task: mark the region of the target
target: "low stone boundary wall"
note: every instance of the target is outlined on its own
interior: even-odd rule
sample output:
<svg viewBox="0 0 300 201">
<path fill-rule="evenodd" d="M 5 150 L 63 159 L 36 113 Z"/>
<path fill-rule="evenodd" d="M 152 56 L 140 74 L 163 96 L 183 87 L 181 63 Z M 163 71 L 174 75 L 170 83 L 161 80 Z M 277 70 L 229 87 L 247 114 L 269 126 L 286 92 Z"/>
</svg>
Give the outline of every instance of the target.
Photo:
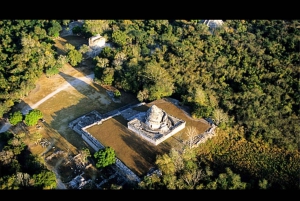
<svg viewBox="0 0 300 201">
<path fill-rule="evenodd" d="M 196 135 L 196 140 L 195 138 L 193 145 L 194 143 L 193 147 L 197 147 L 200 143 L 204 143 L 205 142 L 209 139 L 213 137 L 215 135 L 215 131 L 214 131 L 217 126 L 214 124 L 212 124 L 212 127 L 211 127 L 206 131 L 204 133 L 200 134 L 197 136 Z"/>
<path fill-rule="evenodd" d="M 137 182 L 139 182 L 142 180 L 134 173 L 122 162 L 117 158 L 116 159 L 116 166 L 124 172 L 125 172 L 125 173 L 129 179 Z"/>
<path fill-rule="evenodd" d="M 85 132 L 82 136 L 83 140 L 85 140 L 95 151 L 99 151 L 97 150 L 102 149 L 106 147 L 100 143 L 100 142 L 87 132 Z"/>
<path fill-rule="evenodd" d="M 92 111 L 86 114 L 81 116 L 70 122 L 69 122 L 68 126 L 72 129 L 74 129 L 72 128 L 78 125 L 81 128 L 89 125 L 102 119 L 103 117 L 103 115 L 102 115 L 98 112 L 94 110 L 95 111 Z M 90 122 L 88 122 L 84 121 L 87 116 L 88 119 L 90 115 L 94 115 L 96 117 Z M 84 125 L 82 125 L 82 122 L 84 122 Z"/>
</svg>

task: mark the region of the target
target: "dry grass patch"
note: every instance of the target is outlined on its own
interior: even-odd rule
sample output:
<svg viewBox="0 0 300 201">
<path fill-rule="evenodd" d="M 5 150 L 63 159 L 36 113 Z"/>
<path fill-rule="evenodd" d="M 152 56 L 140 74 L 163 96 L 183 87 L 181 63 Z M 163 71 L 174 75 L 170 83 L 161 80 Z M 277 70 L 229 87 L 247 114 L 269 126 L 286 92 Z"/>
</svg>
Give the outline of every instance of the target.
<svg viewBox="0 0 300 201">
<path fill-rule="evenodd" d="M 118 158 L 125 164 L 134 172 L 138 175 L 141 176 L 147 172 L 153 165 L 155 161 L 157 153 L 163 153 L 168 150 L 169 147 L 165 147 L 165 145 L 159 146 L 155 146 L 139 137 L 135 134 L 129 131 L 125 125 L 126 120 L 119 116 L 108 120 L 104 122 L 100 125 L 93 126 L 87 129 L 93 136 L 105 146 L 112 147 L 115 151 Z"/>
<path fill-rule="evenodd" d="M 85 38 L 81 36 L 71 35 L 67 35 L 69 36 L 60 37 L 61 39 L 62 44 L 65 45 L 66 42 L 71 44 L 72 45 L 76 47 L 79 47 L 84 44 L 88 45 L 88 39 Z"/>
</svg>

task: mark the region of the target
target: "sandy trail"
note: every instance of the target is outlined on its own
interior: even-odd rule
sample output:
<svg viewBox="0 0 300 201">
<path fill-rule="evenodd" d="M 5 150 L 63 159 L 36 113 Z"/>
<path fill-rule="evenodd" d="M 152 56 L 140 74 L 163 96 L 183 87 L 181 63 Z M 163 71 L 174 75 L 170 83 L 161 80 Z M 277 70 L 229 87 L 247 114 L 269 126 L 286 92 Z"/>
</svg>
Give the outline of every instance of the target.
<svg viewBox="0 0 300 201">
<path fill-rule="evenodd" d="M 52 97 L 56 94 L 63 90 L 64 90 L 71 86 L 74 87 L 78 86 L 82 81 L 88 84 L 92 83 L 94 78 L 94 73 L 93 73 L 86 76 L 76 78 L 76 79 L 69 82 L 68 82 L 60 87 L 43 98 L 34 104 L 29 105 L 25 107 L 21 110 L 22 114 L 28 114 L 29 111 L 36 108 L 41 104 L 45 102 L 47 100 Z"/>
</svg>

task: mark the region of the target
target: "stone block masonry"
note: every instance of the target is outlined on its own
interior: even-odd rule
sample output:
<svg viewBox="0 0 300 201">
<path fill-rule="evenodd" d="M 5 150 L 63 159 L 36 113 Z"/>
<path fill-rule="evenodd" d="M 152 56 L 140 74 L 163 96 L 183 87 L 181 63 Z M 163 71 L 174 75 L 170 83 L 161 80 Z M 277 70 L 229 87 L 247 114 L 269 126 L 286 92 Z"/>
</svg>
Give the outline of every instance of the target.
<svg viewBox="0 0 300 201">
<path fill-rule="evenodd" d="M 142 138 L 155 145 L 159 144 L 180 131 L 185 128 L 186 122 L 173 116 L 168 114 L 163 110 L 154 105 L 147 110 L 145 118 L 135 118 L 133 119 L 127 123 L 128 129 L 132 131 L 136 134 Z"/>
</svg>

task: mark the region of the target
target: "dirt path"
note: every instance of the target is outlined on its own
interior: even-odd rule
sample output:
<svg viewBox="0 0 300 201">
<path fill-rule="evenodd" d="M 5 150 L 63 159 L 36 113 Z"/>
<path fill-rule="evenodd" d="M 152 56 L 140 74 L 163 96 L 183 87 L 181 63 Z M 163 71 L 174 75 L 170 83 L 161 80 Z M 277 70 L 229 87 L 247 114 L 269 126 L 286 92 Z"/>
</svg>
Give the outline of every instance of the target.
<svg viewBox="0 0 300 201">
<path fill-rule="evenodd" d="M 79 77 L 72 81 L 66 83 L 57 89 L 46 96 L 42 99 L 35 103 L 36 104 L 29 105 L 25 107 L 21 110 L 22 114 L 26 115 L 29 111 L 29 110 L 37 108 L 38 106 L 61 91 L 66 89 L 71 86 L 74 87 L 78 86 L 82 81 L 88 84 L 92 83 L 94 78 L 94 73 L 88 75 L 83 77 Z"/>
</svg>

